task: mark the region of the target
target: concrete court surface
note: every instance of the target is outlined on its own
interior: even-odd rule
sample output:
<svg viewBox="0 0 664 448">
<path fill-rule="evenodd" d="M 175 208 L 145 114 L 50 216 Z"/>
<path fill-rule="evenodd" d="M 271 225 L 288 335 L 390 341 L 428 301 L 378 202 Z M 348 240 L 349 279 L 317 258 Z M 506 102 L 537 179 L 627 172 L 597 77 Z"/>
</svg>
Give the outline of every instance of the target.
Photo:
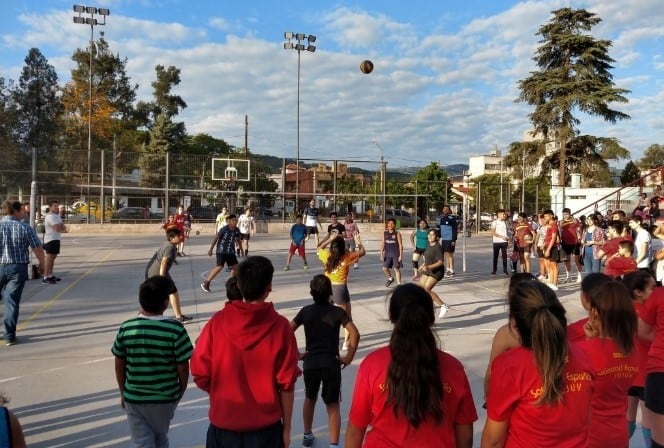
<svg viewBox="0 0 664 448">
<path fill-rule="evenodd" d="M 67 234 L 63 236 L 62 254 L 57 258 L 55 271 L 63 280 L 56 285 L 44 285 L 38 280 L 29 280 L 23 293 L 17 346 L 0 346 L 0 390 L 11 399 L 9 406 L 19 416 L 29 447 L 130 447 L 128 428 L 119 400 L 110 348 L 119 324 L 137 313 L 137 287 L 143 279 L 146 262 L 164 239 L 163 232 L 152 234 Z M 491 239 L 485 235 L 467 238 L 467 273 L 462 272 L 461 239 L 456 254 L 456 278 L 442 280 L 435 290 L 452 306 L 446 317 L 435 325 L 442 347 L 460 359 L 466 367 L 480 418 L 475 425 L 475 446 L 478 446 L 486 413 L 481 407 L 483 401 L 482 384 L 492 336 L 497 328 L 505 322 L 506 310 L 504 299 L 508 278 L 501 275 L 491 277 Z M 359 269 L 351 271 L 349 286 L 351 293 L 354 320 L 362 335 L 356 361 L 343 371 L 342 442 L 357 366 L 368 352 L 389 342 L 390 326 L 386 320 L 386 288 L 378 254 L 380 233 L 362 235 L 368 252 L 361 261 Z M 184 313 L 195 317 L 195 321 L 185 327 L 194 342 L 207 320 L 225 301 L 224 283 L 228 275 L 224 270 L 212 284 L 212 294 L 203 293 L 198 284 L 215 262 L 206 255 L 213 235 L 193 233 L 185 250 L 188 256 L 178 259 L 171 272 L 180 292 Z M 289 273 L 283 271 L 289 239 L 286 234 L 259 234 L 251 239 L 250 254 L 268 256 L 276 266 L 271 297 L 278 311 L 290 320 L 302 306 L 312 303 L 307 291 L 309 280 L 322 269 L 311 244 L 308 252 L 310 271 L 303 271 L 300 257 L 294 257 Z M 171 447 L 204 447 L 207 427 L 208 397 L 190 381 L 190 385 L 175 413 L 170 432 Z M 300 377 L 296 386 L 291 447 L 301 446 L 303 383 Z M 568 311 L 571 322 L 583 315 L 578 298 L 578 284 L 560 287 L 558 294 Z M 314 431 L 318 438 L 315 447 L 325 447 L 329 443 L 325 407 L 319 399 L 314 422 Z M 408 239 L 404 237 L 406 266 L 402 280 L 409 281 L 412 271 L 408 266 L 412 251 Z M 298 343 L 304 348 L 304 333 L 301 328 L 297 334 Z M 638 432 L 631 446 L 641 446 Z"/>
</svg>

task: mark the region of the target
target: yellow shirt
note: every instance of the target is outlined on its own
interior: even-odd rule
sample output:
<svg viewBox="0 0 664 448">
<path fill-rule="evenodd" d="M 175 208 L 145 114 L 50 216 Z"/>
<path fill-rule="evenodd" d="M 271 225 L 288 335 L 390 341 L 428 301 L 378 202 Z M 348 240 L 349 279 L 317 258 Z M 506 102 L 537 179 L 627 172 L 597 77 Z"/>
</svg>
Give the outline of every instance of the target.
<svg viewBox="0 0 664 448">
<path fill-rule="evenodd" d="M 358 252 L 347 252 L 340 261 L 336 268 L 330 272 L 325 271 L 325 275 L 329 278 L 332 284 L 346 284 L 348 277 L 350 267 L 359 260 L 360 257 Z M 330 256 L 330 249 L 323 249 L 318 252 L 318 256 L 325 266 L 325 264 Z"/>
</svg>

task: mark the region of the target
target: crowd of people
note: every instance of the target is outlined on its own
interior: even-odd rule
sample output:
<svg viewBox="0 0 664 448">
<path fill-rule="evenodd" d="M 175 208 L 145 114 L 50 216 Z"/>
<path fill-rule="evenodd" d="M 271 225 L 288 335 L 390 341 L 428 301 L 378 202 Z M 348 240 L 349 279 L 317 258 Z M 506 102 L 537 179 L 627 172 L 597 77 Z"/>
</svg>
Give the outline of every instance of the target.
<svg viewBox="0 0 664 448">
<path fill-rule="evenodd" d="M 642 436 L 647 447 L 664 448 L 664 291 L 653 267 L 653 241 L 664 235 L 659 228 L 644 229 L 641 216 L 614 212 L 607 221 L 596 215 L 575 219 L 566 208 L 559 221 L 550 209 L 532 219 L 519 213 L 510 221 L 501 209 L 490 229 L 493 242 L 493 276 L 501 254 L 503 273 L 510 275 L 507 321 L 495 334 L 488 359 L 484 391 L 487 416 L 480 443 L 482 447 L 525 446 L 626 447 L 635 432 L 637 416 L 640 410 Z M 319 392 L 327 410 L 330 448 L 340 447 L 342 419 L 339 403 L 344 368 L 353 362 L 361 341 L 360 331 L 353 321 L 348 277 L 366 252 L 351 213 L 341 225 L 336 215 L 315 249 L 324 271 L 310 280 L 311 304 L 302 308 L 291 321 L 280 315 L 269 300 L 275 268 L 270 260 L 261 256 L 248 256 L 236 215 L 228 214 L 219 228 L 207 254 L 217 253 L 216 264 L 201 287 L 209 293 L 211 280 L 227 265 L 232 271 L 226 286 L 227 302 L 206 324 L 193 345 L 183 325 L 190 320 L 180 312 L 176 286 L 168 273 L 183 235 L 176 226 L 166 230 L 167 239 L 147 265 L 144 283 L 139 287 L 139 315 L 122 323 L 112 348 L 118 386 L 135 446 L 167 446 L 170 422 L 192 375 L 195 385 L 210 395 L 209 423 L 206 447 L 290 447 L 296 381 L 303 374 L 304 387 L 302 447 L 314 446 L 313 413 Z M 369 352 L 360 363 L 354 383 L 344 447 L 472 447 L 477 411 L 463 363 L 442 349 L 433 323 L 447 312 L 447 305 L 432 289 L 446 275 L 453 275 L 457 223 L 446 206 L 436 229 L 423 220 L 409 236 L 413 249 L 413 282 L 402 282 L 404 243 L 395 221 L 388 219 L 379 250 L 389 288 L 397 281 L 388 298 L 388 317 L 392 327 L 388 345 Z M 39 240 L 21 223 L 21 203 L 5 203 L 0 238 L 18 231 L 16 253 L 25 257 L 31 246 L 42 264 L 44 258 Z M 572 323 L 556 294 L 560 265 L 568 282 L 574 265 L 585 317 Z M 287 269 L 296 251 L 307 267 L 304 242 L 322 228 L 318 220 L 307 226 L 299 216 L 290 231 Z M 4 302 L 13 301 L 9 272 L 24 261 L 6 258 L 13 249 L 3 247 L 0 269 Z M 304 327 L 305 351 L 299 352 L 294 332 Z M 539 258 L 540 275 L 529 273 L 532 252 Z M 170 303 L 177 318 L 163 316 Z M 9 328 L 5 310 L 5 335 Z M 345 329 L 340 347 L 340 328 Z M 19 422 L 11 420 L 13 432 Z"/>
</svg>

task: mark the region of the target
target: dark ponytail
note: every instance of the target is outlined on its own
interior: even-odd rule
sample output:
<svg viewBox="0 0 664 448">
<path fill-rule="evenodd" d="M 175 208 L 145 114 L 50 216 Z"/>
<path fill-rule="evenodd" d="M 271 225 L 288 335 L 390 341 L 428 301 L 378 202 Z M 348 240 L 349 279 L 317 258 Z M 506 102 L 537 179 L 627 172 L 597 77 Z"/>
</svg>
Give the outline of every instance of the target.
<svg viewBox="0 0 664 448">
<path fill-rule="evenodd" d="M 403 416 L 415 429 L 424 421 L 430 418 L 439 425 L 443 418 L 442 411 L 443 387 L 440 377 L 439 352 L 436 335 L 431 328 L 435 320 L 432 301 L 428 293 L 418 285 L 410 283 L 396 287 L 390 299 L 389 313 L 390 319 L 394 326 L 390 341 L 391 360 L 387 372 L 387 382 L 388 404 L 392 406 L 396 416 Z"/>
</svg>

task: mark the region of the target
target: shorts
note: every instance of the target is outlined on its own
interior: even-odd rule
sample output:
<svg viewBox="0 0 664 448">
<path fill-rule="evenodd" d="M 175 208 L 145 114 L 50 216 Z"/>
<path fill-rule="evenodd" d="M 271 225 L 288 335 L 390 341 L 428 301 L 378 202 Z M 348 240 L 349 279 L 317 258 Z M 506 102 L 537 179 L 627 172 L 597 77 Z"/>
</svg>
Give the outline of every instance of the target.
<svg viewBox="0 0 664 448">
<path fill-rule="evenodd" d="M 455 251 L 455 242 L 450 240 L 441 240 L 440 243 L 441 248 L 443 253 L 452 253 L 452 255 Z"/>
<path fill-rule="evenodd" d="M 233 254 L 216 253 L 216 265 L 222 267 L 226 265 L 229 267 L 233 267 L 233 266 L 238 264 L 238 261 L 236 256 L 233 252 Z"/>
<path fill-rule="evenodd" d="M 306 234 L 307 236 L 313 234 L 318 234 L 318 227 L 316 226 L 306 226 Z"/>
<path fill-rule="evenodd" d="M 550 261 L 554 262 L 558 262 L 559 260 L 559 256 L 560 256 L 558 247 L 553 246 L 551 249 L 548 257 L 543 257 Z"/>
<path fill-rule="evenodd" d="M 325 404 L 332 404 L 340 402 L 341 384 L 341 367 L 335 367 L 333 368 L 314 368 L 304 369 L 303 375 L 305 386 L 305 396 L 309 399 L 314 401 L 317 397 L 321 382 L 322 382 L 322 389 L 321 396 Z"/>
<path fill-rule="evenodd" d="M 435 278 L 437 282 L 444 278 L 445 269 L 440 269 L 434 272 L 432 271 L 423 271 L 421 275 L 428 276 Z"/>
<path fill-rule="evenodd" d="M 539 258 L 545 258 L 544 255 L 543 249 L 541 247 L 537 247 L 536 251 L 538 259 Z"/>
<path fill-rule="evenodd" d="M 346 304 L 350 302 L 350 297 L 348 288 L 346 284 L 332 284 L 332 296 L 331 298 L 334 303 L 338 305 L 342 305 Z"/>
<path fill-rule="evenodd" d="M 644 387 L 642 386 L 631 386 L 628 390 L 628 396 L 634 397 L 638 397 L 639 399 L 643 401 L 644 399 Z"/>
<path fill-rule="evenodd" d="M 44 244 L 43 247 L 44 252 L 51 255 L 58 255 L 60 252 L 60 248 L 61 244 L 60 240 L 53 240 L 49 242 Z"/>
<path fill-rule="evenodd" d="M 515 246 L 515 250 L 520 254 L 529 254 L 531 251 L 531 245 L 527 244 L 529 245 L 521 246 Z"/>
<path fill-rule="evenodd" d="M 400 269 L 402 266 L 401 262 L 398 261 L 398 256 L 386 256 L 383 260 L 383 268 L 389 268 Z"/>
<path fill-rule="evenodd" d="M 297 252 L 299 256 L 304 257 L 305 253 L 305 248 L 304 244 L 300 245 L 297 245 L 291 242 L 291 244 L 289 250 L 289 254 L 294 254 L 297 250 Z"/>
<path fill-rule="evenodd" d="M 165 277 L 171 281 L 171 283 L 172 287 L 169 289 L 168 293 L 169 295 L 174 294 L 178 292 L 177 288 L 172 278 L 169 273 L 166 273 Z M 151 277 L 147 270 L 146 269 L 145 276 L 145 280 L 146 280 Z"/>
<path fill-rule="evenodd" d="M 580 249 L 582 245 L 578 244 L 563 244 L 561 245 L 566 254 L 570 255 L 571 254 L 579 256 L 581 253 Z"/>
<path fill-rule="evenodd" d="M 418 254 L 419 255 L 423 254 L 426 248 L 420 248 L 416 247 L 414 250 L 414 254 Z"/>
<path fill-rule="evenodd" d="M 645 382 L 645 390 L 644 399 L 646 408 L 660 415 L 664 415 L 664 372 L 653 372 L 647 374 Z"/>
<path fill-rule="evenodd" d="M 240 240 L 245 240 L 249 241 L 250 239 L 250 233 L 240 233 Z"/>
<path fill-rule="evenodd" d="M 356 244 L 354 239 L 349 239 L 351 240 L 345 240 L 345 245 L 346 249 L 351 251 L 355 251 L 356 247 Z"/>
</svg>

